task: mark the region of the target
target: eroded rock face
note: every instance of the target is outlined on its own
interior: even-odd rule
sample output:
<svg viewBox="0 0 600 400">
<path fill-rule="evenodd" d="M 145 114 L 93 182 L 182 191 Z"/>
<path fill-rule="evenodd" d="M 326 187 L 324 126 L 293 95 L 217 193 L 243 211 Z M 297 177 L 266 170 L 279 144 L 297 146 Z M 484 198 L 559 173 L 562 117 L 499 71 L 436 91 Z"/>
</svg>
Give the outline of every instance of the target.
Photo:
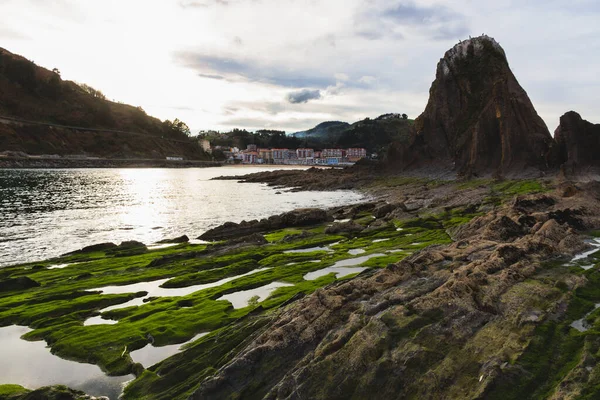
<svg viewBox="0 0 600 400">
<path fill-rule="evenodd" d="M 572 196 L 563 198 L 559 192 L 525 196 L 473 220 L 456 231 L 456 241 L 450 245 L 430 247 L 385 269 L 325 287 L 281 310 L 263 332 L 214 375 L 203 381 L 191 399 L 236 398 L 292 399 L 405 398 L 485 398 L 497 385 L 510 377 L 511 362 L 524 352 L 538 325 L 545 321 L 560 319 L 565 313 L 570 294 L 562 291 L 553 279 L 563 279 L 563 286 L 574 288 L 585 283 L 585 278 L 577 275 L 551 277 L 541 263 L 548 258 L 575 252 L 586 246 L 577 230 L 600 226 L 600 189 L 592 184 Z M 574 213 L 578 219 L 563 218 Z"/>
<path fill-rule="evenodd" d="M 539 117 L 526 93 L 520 85 L 510 69 L 504 51 L 493 38 L 482 36 L 459 43 L 447 52 L 437 65 L 436 78 L 431 87 L 429 100 L 425 111 L 416 119 L 413 137 L 409 146 L 394 146 L 389 153 L 389 161 L 403 167 L 441 166 L 454 169 L 459 175 L 471 175 L 494 173 L 500 175 L 528 167 L 547 168 L 546 158 L 553 142 L 552 138 L 543 120 Z"/>
<path fill-rule="evenodd" d="M 585 120 L 576 112 L 570 111 L 560 117 L 560 124 L 555 131 L 555 138 L 558 147 L 559 159 L 560 164 L 565 164 L 568 170 L 573 171 L 578 167 L 589 165 L 600 165 L 600 124 L 593 124 Z"/>
</svg>

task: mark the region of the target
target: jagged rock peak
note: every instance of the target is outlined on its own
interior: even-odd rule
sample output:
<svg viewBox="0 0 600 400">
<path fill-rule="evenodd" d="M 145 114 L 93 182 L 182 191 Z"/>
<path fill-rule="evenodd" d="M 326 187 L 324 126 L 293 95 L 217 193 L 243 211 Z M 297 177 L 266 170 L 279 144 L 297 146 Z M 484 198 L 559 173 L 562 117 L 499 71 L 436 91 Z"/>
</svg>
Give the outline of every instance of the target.
<svg viewBox="0 0 600 400">
<path fill-rule="evenodd" d="M 402 145 L 392 148 L 395 164 L 405 168 L 411 167 L 426 168 L 434 167 L 452 169 L 458 174 L 467 176 L 485 174 L 502 175 L 530 169 L 546 168 L 548 163 L 546 158 L 552 143 L 552 138 L 545 124 L 535 110 L 529 98 L 511 71 L 504 50 L 493 38 L 484 35 L 460 42 L 447 52 L 437 65 L 436 78 L 431 87 L 429 100 L 425 110 L 415 121 L 413 140 L 408 146 Z"/>
<path fill-rule="evenodd" d="M 503 49 L 495 39 L 486 35 L 483 35 L 478 37 L 468 39 L 460 42 L 446 52 L 442 60 L 445 65 L 454 64 L 457 60 L 466 58 L 470 55 L 479 56 L 490 50 L 494 50 L 500 53 L 506 60 L 506 55 Z"/>
</svg>

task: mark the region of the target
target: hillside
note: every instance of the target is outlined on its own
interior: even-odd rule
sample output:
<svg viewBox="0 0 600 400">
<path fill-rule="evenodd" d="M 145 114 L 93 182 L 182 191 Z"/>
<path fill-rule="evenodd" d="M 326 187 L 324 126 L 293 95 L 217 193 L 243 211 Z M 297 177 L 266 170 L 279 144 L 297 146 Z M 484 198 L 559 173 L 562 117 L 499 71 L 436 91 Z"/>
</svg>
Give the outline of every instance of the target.
<svg viewBox="0 0 600 400">
<path fill-rule="evenodd" d="M 373 119 L 369 118 L 350 124 L 343 122 L 336 121 L 324 122 L 308 130 L 294 133 L 291 136 L 301 139 L 306 146 L 318 148 L 335 147 L 364 147 L 370 152 L 385 152 L 390 143 L 395 142 L 406 142 L 410 136 L 410 128 L 415 121 L 403 117 L 399 114 L 385 114 Z"/>
<path fill-rule="evenodd" d="M 161 158 L 172 155 L 176 155 L 191 159 L 208 158 L 186 134 L 187 126 L 180 121 L 162 121 L 148 115 L 140 108 L 107 100 L 102 92 L 86 85 L 63 80 L 58 70 L 50 71 L 4 49 L 0 48 L 0 151 L 17 151 L 33 154 L 84 155 L 117 158 Z M 7 117 L 39 123 L 33 124 L 12 121 L 2 118 Z M 53 124 L 83 129 L 71 129 L 45 124 Z"/>
</svg>

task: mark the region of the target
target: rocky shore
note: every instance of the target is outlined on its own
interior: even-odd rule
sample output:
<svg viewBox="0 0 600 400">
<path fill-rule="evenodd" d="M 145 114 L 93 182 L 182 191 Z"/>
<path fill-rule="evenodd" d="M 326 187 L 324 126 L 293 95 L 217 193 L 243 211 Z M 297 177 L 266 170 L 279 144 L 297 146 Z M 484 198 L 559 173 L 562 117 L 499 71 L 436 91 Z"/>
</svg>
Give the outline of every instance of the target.
<svg viewBox="0 0 600 400">
<path fill-rule="evenodd" d="M 564 262 L 589 247 L 580 232 L 600 227 L 600 183 L 562 183 L 549 193 L 518 196 L 463 225 L 449 230 L 453 244 L 429 247 L 382 270 L 320 289 L 312 295 L 278 311 L 262 332 L 213 377 L 203 381 L 192 399 L 232 398 L 240 394 L 247 398 L 290 399 L 301 398 L 369 398 L 373 392 L 380 398 L 532 398 L 547 392 L 555 399 L 571 398 L 596 392 L 598 342 L 593 332 L 587 336 L 569 330 L 569 324 L 577 315 L 577 308 L 599 300 L 596 287 L 587 288 L 599 279 L 596 271 L 584 274 Z M 539 349 L 537 344 L 548 340 L 556 343 L 575 339 L 578 352 L 564 355 L 565 349 Z M 552 365 L 561 356 L 568 365 Z M 537 378 L 539 386 L 533 388 L 529 382 Z M 546 335 L 550 326 L 555 331 L 551 338 Z M 470 199 L 462 207 L 476 206 Z"/>
</svg>

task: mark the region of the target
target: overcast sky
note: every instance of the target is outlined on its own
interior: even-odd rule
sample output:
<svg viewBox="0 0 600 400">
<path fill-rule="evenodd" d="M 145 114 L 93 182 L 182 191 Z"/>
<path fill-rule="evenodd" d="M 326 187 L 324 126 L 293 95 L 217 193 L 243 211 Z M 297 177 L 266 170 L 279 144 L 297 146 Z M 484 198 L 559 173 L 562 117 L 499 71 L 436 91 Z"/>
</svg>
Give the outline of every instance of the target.
<svg viewBox="0 0 600 400">
<path fill-rule="evenodd" d="M 282 129 L 290 132 L 306 129 L 326 120 L 354 121 L 390 112 L 407 113 L 412 119 L 423 111 L 438 62 L 446 50 L 462 39 L 484 33 L 494 37 L 504 47 L 513 71 L 553 133 L 563 112 L 574 110 L 590 121 L 600 124 L 600 4 L 597 0 L 455 1 L 328 0 L 0 0 L 0 47 L 24 56 L 49 69 L 58 67 L 64 78 L 86 83 L 104 92 L 108 98 L 142 107 L 150 114 L 163 119 L 179 118 L 188 123 L 194 133 L 201 129 L 260 128 Z"/>
</svg>

